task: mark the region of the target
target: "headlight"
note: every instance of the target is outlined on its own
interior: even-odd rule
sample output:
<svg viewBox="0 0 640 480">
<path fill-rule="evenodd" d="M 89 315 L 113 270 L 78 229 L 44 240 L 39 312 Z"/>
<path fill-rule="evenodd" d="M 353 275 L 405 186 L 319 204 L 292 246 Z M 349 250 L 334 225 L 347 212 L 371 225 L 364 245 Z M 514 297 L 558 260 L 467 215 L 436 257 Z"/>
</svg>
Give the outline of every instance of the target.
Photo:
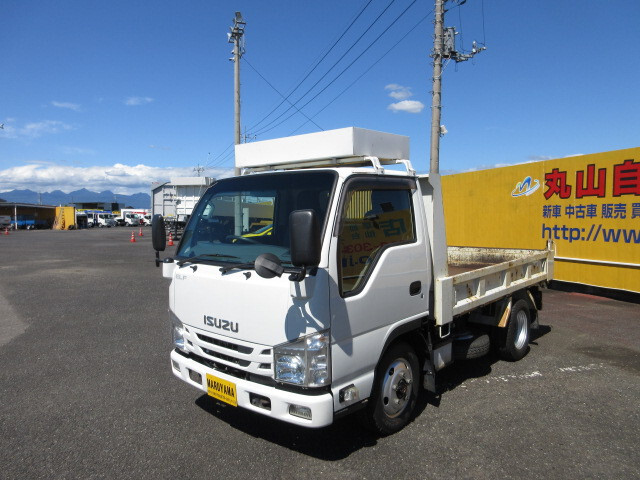
<svg viewBox="0 0 640 480">
<path fill-rule="evenodd" d="M 182 323 L 174 313 L 170 309 L 169 312 L 171 326 L 172 342 L 174 347 L 186 352 L 184 338 L 183 334 L 184 328 Z"/>
<path fill-rule="evenodd" d="M 276 381 L 308 387 L 317 387 L 329 385 L 331 380 L 330 355 L 330 339 L 329 330 L 302 337 L 292 342 L 274 347 L 274 354 L 275 376 Z"/>
</svg>

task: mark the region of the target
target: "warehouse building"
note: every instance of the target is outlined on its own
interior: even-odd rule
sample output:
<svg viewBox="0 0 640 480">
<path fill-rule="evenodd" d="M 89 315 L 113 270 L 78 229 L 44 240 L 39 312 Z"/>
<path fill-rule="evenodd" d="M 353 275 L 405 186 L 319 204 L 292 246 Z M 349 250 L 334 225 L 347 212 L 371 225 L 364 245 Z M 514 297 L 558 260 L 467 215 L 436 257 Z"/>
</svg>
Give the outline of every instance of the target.
<svg viewBox="0 0 640 480">
<path fill-rule="evenodd" d="M 8 202 L 0 202 L 0 217 L 10 217 L 10 229 L 31 229 L 52 228 L 56 217 L 56 207 L 51 205 L 44 205 L 24 203 Z"/>
</svg>

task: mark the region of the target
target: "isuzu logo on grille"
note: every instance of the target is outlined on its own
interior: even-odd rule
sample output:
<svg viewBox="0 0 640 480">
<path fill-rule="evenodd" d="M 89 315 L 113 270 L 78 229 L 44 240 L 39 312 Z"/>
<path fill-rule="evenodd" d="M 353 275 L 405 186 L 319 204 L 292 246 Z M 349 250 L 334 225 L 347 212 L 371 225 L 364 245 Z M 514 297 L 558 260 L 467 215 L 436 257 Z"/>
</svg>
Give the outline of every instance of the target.
<svg viewBox="0 0 640 480">
<path fill-rule="evenodd" d="M 207 326 L 214 327 L 219 329 L 233 332 L 238 334 L 239 324 L 226 320 L 204 315 L 204 324 Z"/>
</svg>

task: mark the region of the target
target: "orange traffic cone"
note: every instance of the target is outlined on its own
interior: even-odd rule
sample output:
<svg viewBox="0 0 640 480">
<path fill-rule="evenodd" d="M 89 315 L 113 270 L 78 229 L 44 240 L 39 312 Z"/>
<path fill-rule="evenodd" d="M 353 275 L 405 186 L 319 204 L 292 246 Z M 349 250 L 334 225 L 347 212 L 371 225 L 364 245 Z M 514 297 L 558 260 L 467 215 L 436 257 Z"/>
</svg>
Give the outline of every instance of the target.
<svg viewBox="0 0 640 480">
<path fill-rule="evenodd" d="M 142 229 L 141 226 L 139 232 L 138 236 L 142 237 L 143 235 Z"/>
<path fill-rule="evenodd" d="M 172 236 L 172 232 L 169 232 L 169 237 L 168 246 L 174 246 L 173 238 Z"/>
<path fill-rule="evenodd" d="M 5 230 L 4 235 L 9 235 L 9 231 L 8 227 L 5 227 Z"/>
<path fill-rule="evenodd" d="M 134 232 L 132 232 L 130 241 L 131 243 L 135 243 L 136 241 Z"/>
</svg>

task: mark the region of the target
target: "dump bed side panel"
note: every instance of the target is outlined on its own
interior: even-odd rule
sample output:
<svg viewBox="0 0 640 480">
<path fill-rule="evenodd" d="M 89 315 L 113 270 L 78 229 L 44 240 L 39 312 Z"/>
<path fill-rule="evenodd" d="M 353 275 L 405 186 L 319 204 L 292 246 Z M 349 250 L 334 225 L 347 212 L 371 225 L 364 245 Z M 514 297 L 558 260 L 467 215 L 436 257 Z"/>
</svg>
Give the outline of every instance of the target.
<svg viewBox="0 0 640 480">
<path fill-rule="evenodd" d="M 451 322 L 454 317 L 465 313 L 511 294 L 519 290 L 551 280 L 553 273 L 553 253 L 552 249 L 542 250 L 523 250 L 462 247 L 449 247 L 449 276 L 436 279 L 435 290 L 436 299 L 435 306 L 436 324 L 441 325 Z"/>
</svg>

